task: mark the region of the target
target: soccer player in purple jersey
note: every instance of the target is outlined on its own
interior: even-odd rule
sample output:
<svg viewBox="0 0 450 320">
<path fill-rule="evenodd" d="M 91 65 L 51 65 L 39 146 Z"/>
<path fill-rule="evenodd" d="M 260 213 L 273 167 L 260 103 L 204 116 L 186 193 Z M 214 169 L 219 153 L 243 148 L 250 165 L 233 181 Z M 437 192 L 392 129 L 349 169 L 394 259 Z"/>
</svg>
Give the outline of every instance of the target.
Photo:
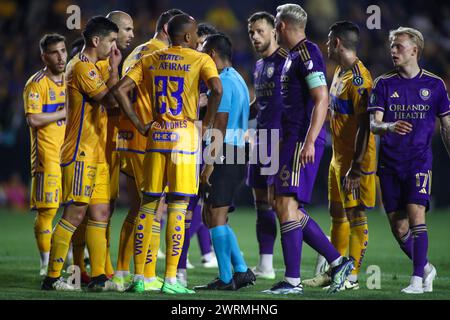
<svg viewBox="0 0 450 320">
<path fill-rule="evenodd" d="M 261 58 L 256 62 L 254 74 L 255 99 L 250 106 L 257 110 L 257 135 L 254 147 L 260 154 L 264 154 L 270 157 L 271 149 L 271 130 L 281 130 L 281 103 L 280 82 L 281 72 L 288 53 L 285 49 L 279 47 L 275 38 L 275 17 L 267 12 L 255 12 L 248 20 L 248 34 L 255 50 Z M 265 279 L 275 279 L 275 272 L 273 266 L 273 253 L 277 230 L 276 214 L 272 208 L 274 199 L 273 182 L 273 176 L 267 175 L 260 171 L 262 167 L 268 167 L 271 163 L 264 164 L 263 159 L 258 159 L 258 163 L 248 165 L 247 179 L 246 184 L 253 189 L 255 207 L 257 212 L 256 229 L 257 240 L 259 245 L 259 263 L 252 269 L 256 276 Z M 261 130 L 267 131 L 266 138 L 261 138 Z"/>
<path fill-rule="evenodd" d="M 285 4 L 277 8 L 276 23 L 277 40 L 280 45 L 289 49 L 289 54 L 284 65 L 281 77 L 281 91 L 283 104 L 282 123 L 283 136 L 280 151 L 280 169 L 275 178 L 275 207 L 281 227 L 281 238 L 285 267 L 285 279 L 264 292 L 275 294 L 303 294 L 303 288 L 300 279 L 300 265 L 303 240 L 327 259 L 331 267 L 332 281 L 328 293 L 334 293 L 338 291 L 353 268 L 353 261 L 341 256 L 333 246 L 318 225 L 307 213 L 304 207 L 304 203 L 309 203 L 320 160 L 322 156 L 325 142 L 325 131 L 323 127 L 328 107 L 328 91 L 325 78 L 325 65 L 320 51 L 317 45 L 306 39 L 305 31 L 307 16 L 306 12 L 298 4 Z"/>
<path fill-rule="evenodd" d="M 433 281 L 436 276 L 436 268 L 427 260 L 428 237 L 425 214 L 429 207 L 432 171 L 432 156 L 431 143 L 436 117 L 440 118 L 442 139 L 450 155 L 450 107 L 445 85 L 441 78 L 421 68 L 417 63 L 424 48 L 424 38 L 418 30 L 401 27 L 390 32 L 390 52 L 396 70 L 381 76 L 375 80 L 368 109 L 371 113 L 370 125 L 372 133 L 381 135 L 378 168 L 384 207 L 390 223 L 392 231 L 402 250 L 413 261 L 413 273 L 409 285 L 401 291 L 410 294 L 419 294 L 433 291 Z"/>
</svg>

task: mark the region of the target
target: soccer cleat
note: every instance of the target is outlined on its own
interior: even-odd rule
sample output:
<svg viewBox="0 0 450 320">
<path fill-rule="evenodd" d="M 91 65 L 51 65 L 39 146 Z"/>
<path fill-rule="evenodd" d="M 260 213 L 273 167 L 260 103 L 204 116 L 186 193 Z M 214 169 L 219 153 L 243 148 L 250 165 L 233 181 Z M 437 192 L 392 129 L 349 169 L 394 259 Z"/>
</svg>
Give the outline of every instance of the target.
<svg viewBox="0 0 450 320">
<path fill-rule="evenodd" d="M 437 273 L 436 268 L 432 265 L 430 264 L 432 269 L 431 270 L 429 273 L 425 272 L 423 279 L 423 291 L 426 292 L 433 292 L 433 282 L 437 275 Z"/>
<path fill-rule="evenodd" d="M 42 265 L 40 268 L 40 270 L 39 275 L 42 276 L 46 276 L 47 274 L 48 265 Z"/>
<path fill-rule="evenodd" d="M 117 285 L 119 291 L 125 291 L 131 284 L 133 280 L 133 275 L 131 274 L 129 274 L 125 276 L 114 275 L 111 280 L 112 281 Z"/>
<path fill-rule="evenodd" d="M 302 281 L 302 284 L 307 287 L 325 287 L 330 285 L 331 284 L 331 280 L 330 271 L 326 272 L 320 273 L 313 278 Z"/>
<path fill-rule="evenodd" d="M 195 268 L 194 264 L 193 266 L 189 260 L 189 258 L 187 258 L 186 263 L 186 268 L 189 269 L 193 269 Z"/>
<path fill-rule="evenodd" d="M 193 290 L 191 290 L 183 286 L 177 282 L 173 284 L 167 283 L 169 282 L 164 282 L 161 288 L 161 292 L 167 294 L 193 294 L 196 292 Z"/>
<path fill-rule="evenodd" d="M 123 291 L 116 283 L 108 279 L 106 275 L 102 273 L 102 275 L 96 277 L 92 277 L 90 282 L 87 287 L 87 291 L 92 292 L 116 291 Z"/>
<path fill-rule="evenodd" d="M 144 281 L 144 289 L 146 292 L 149 291 L 160 291 L 164 283 L 162 279 L 158 277 L 156 277 L 153 281 L 149 282 Z"/>
<path fill-rule="evenodd" d="M 41 290 L 45 290 L 52 291 L 52 290 L 59 291 L 80 291 L 80 289 L 68 283 L 62 278 L 52 278 L 47 276 L 43 281 L 41 286 Z"/>
<path fill-rule="evenodd" d="M 361 287 L 359 287 L 359 282 L 357 281 L 351 281 L 347 279 L 344 283 L 342 287 L 338 290 L 340 291 L 351 290 L 357 290 Z M 329 290 L 330 286 L 327 286 L 322 289 L 324 290 Z"/>
<path fill-rule="evenodd" d="M 411 294 L 423 294 L 424 292 L 422 282 L 422 278 L 416 276 L 412 276 L 410 282 L 410 284 L 405 288 L 401 290 L 402 293 Z"/>
<path fill-rule="evenodd" d="M 233 275 L 233 280 L 235 284 L 236 288 L 236 290 L 255 284 L 256 278 L 255 274 L 248 268 L 246 272 L 235 272 Z"/>
<path fill-rule="evenodd" d="M 269 280 L 274 280 L 276 277 L 274 269 L 272 269 L 268 271 L 264 271 L 259 268 L 259 266 L 254 266 L 256 267 L 252 268 L 252 272 L 254 273 L 257 278 Z"/>
<path fill-rule="evenodd" d="M 201 261 L 203 267 L 206 268 L 218 268 L 218 264 L 217 259 L 214 255 L 211 259 L 207 260 L 203 258 Z"/>
<path fill-rule="evenodd" d="M 303 294 L 303 287 L 301 283 L 299 285 L 295 286 L 286 281 L 282 281 L 277 283 L 270 289 L 262 291 L 263 293 L 279 295 L 277 294 L 286 294 L 284 295 L 291 294 Z"/>
<path fill-rule="evenodd" d="M 205 285 L 199 286 L 194 287 L 194 290 L 214 290 L 231 291 L 235 291 L 236 287 L 235 283 L 233 279 L 228 283 L 223 282 L 221 279 L 217 278 L 211 282 Z"/>
<path fill-rule="evenodd" d="M 327 292 L 328 294 L 332 294 L 336 293 L 340 290 L 348 276 L 354 268 L 353 258 L 348 259 L 350 258 L 343 257 L 341 263 L 337 266 L 331 269 L 331 278 L 332 280 Z"/>
<path fill-rule="evenodd" d="M 125 291 L 125 292 L 136 293 L 144 293 L 145 291 L 145 284 L 144 280 L 136 280 L 138 281 L 133 281 L 130 285 Z"/>
</svg>

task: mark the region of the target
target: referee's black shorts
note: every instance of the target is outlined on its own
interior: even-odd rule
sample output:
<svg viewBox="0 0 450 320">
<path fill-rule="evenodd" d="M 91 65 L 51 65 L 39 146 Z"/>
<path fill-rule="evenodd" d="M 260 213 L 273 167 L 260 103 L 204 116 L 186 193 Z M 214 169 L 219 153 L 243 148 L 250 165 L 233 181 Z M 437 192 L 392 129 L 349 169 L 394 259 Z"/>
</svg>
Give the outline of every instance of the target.
<svg viewBox="0 0 450 320">
<path fill-rule="evenodd" d="M 234 147 L 234 161 L 231 163 L 227 163 L 227 157 L 224 150 L 225 157 L 222 157 L 221 163 L 214 164 L 214 169 L 209 179 L 211 186 L 206 186 L 206 203 L 210 205 L 214 208 L 229 206 L 233 206 L 233 196 L 238 186 L 243 180 L 245 176 L 245 171 L 246 167 L 245 163 L 238 163 L 237 158 L 238 152 L 242 152 L 242 148 Z"/>
</svg>

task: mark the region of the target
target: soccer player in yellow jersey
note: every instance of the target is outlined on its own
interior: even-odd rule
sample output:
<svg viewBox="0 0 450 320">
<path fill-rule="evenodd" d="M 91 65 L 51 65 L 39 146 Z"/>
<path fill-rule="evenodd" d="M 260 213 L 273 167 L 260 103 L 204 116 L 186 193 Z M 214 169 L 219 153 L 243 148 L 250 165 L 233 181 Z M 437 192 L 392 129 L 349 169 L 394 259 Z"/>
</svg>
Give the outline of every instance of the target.
<svg viewBox="0 0 450 320">
<path fill-rule="evenodd" d="M 133 255 L 133 246 L 134 224 L 141 204 L 141 190 L 144 176 L 143 169 L 144 158 L 147 144 L 147 138 L 139 133 L 127 116 L 122 114 L 120 117 L 118 143 L 117 148 L 120 152 L 121 170 L 127 178 L 127 190 L 130 200 L 130 208 L 128 214 L 123 223 L 119 240 L 119 248 L 116 273 L 113 279 L 120 287 L 127 287 L 132 280 L 132 276 L 129 271 L 130 262 Z M 135 48 L 125 60 L 122 67 L 122 74 L 126 74 L 143 56 L 168 47 L 169 39 L 167 32 L 168 21 L 174 16 L 183 12 L 177 9 L 171 9 L 162 13 L 159 17 L 156 24 L 156 32 L 153 38 Z M 146 291 L 160 290 L 162 283 L 156 275 L 156 267 L 157 255 L 160 244 L 160 222 L 164 205 L 163 200 L 158 207 L 153 226 L 153 232 L 150 242 L 147 256 L 139 256 L 140 261 L 134 263 L 138 265 L 144 265 L 144 282 Z M 150 101 L 144 93 L 147 88 L 142 84 L 129 93 L 134 109 L 143 123 L 147 123 L 152 120 L 151 107 Z M 134 287 L 138 290 L 143 288 Z"/>
<path fill-rule="evenodd" d="M 141 134 L 148 134 L 147 152 L 144 162 L 143 198 L 136 223 L 134 252 L 136 261 L 138 256 L 147 254 L 146 250 L 151 237 L 154 218 L 161 194 L 167 187 L 168 215 L 166 238 L 166 267 L 164 283 L 161 289 L 163 293 L 174 294 L 194 293 L 176 281 L 176 271 L 184 240 L 184 221 L 189 198 L 197 193 L 198 185 L 198 156 L 200 147 L 198 131 L 194 124 L 198 117 L 199 83 L 201 79 L 206 83 L 211 92 L 208 102 L 208 109 L 202 129 L 206 129 L 213 121 L 222 95 L 222 87 L 215 64 L 210 57 L 195 50 L 197 43 L 197 22 L 187 14 L 173 16 L 167 25 L 171 46 L 155 53 L 144 57 L 130 70 L 113 91 L 119 104 Z M 152 105 L 153 122 L 144 126 L 133 109 L 127 92 L 144 83 L 147 90 L 146 94 Z M 142 266 L 135 273 L 132 286 L 143 286 L 143 270 Z"/>
<path fill-rule="evenodd" d="M 103 165 L 106 161 L 106 134 L 107 118 L 104 106 L 113 107 L 117 105 L 109 90 L 118 80 L 118 68 L 121 58 L 120 52 L 116 46 L 118 27 L 111 21 L 103 17 L 94 17 L 89 20 L 83 33 L 85 44 L 84 49 L 68 63 L 66 75 L 67 89 L 67 115 L 68 120 L 64 142 L 61 149 L 61 157 L 63 196 L 62 201 L 65 205 L 64 213 L 54 230 L 47 276 L 42 283 L 42 290 L 73 290 L 77 288 L 60 279 L 61 271 L 73 233 L 82 221 L 89 206 L 89 218 L 86 230 L 86 239 L 91 261 L 91 281 L 88 286 L 88 290 L 103 290 L 114 289 L 114 283 L 106 279 L 105 271 L 106 249 L 107 251 L 106 231 L 109 218 L 109 167 Z M 110 68 L 109 80 L 105 83 L 101 73 L 95 64 L 100 60 L 106 60 L 109 56 Z"/>
<path fill-rule="evenodd" d="M 40 41 L 41 58 L 45 67 L 30 77 L 25 86 L 23 94 L 25 115 L 30 128 L 31 148 L 31 165 L 32 185 L 30 205 L 33 210 L 37 210 L 34 228 L 37 244 L 40 254 L 40 276 L 46 275 L 50 251 L 50 244 L 52 233 L 52 221 L 59 207 L 61 196 L 61 173 L 59 157 L 61 147 L 64 138 L 66 110 L 65 111 L 66 85 L 64 79 L 64 72 L 67 58 L 67 54 L 64 37 L 58 34 L 45 34 Z"/>
<path fill-rule="evenodd" d="M 329 208 L 332 220 L 331 233 L 331 241 L 341 255 L 345 255 L 349 249 L 349 256 L 355 260 L 355 268 L 349 276 L 341 290 L 359 289 L 358 275 L 368 244 L 368 230 L 366 210 L 375 207 L 375 192 L 376 151 L 375 138 L 370 132 L 368 108 L 368 98 L 372 85 L 372 79 L 370 73 L 356 55 L 359 38 L 359 29 L 353 22 L 341 21 L 331 25 L 328 37 L 328 57 L 338 64 L 330 90 L 330 123 L 332 135 L 333 154 L 329 170 Z M 303 284 L 320 285 L 326 285 L 328 278 L 326 274 L 320 274 L 311 281 L 306 280 Z"/>
</svg>

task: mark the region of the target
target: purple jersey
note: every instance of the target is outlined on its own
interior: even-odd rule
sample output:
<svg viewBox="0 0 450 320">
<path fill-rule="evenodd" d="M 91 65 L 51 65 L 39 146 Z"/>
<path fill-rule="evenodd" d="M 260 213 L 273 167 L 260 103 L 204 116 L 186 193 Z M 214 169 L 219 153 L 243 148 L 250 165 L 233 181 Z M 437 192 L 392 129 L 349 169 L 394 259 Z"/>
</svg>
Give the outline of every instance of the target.
<svg viewBox="0 0 450 320">
<path fill-rule="evenodd" d="M 375 80 L 368 108 L 369 112 L 383 111 L 383 122 L 394 122 L 401 120 L 411 123 L 414 129 L 409 134 L 403 135 L 389 132 L 381 136 L 379 159 L 379 172 L 394 173 L 422 170 L 422 171 L 431 170 L 432 166 L 432 157 L 431 142 L 435 127 L 436 117 L 442 117 L 450 114 L 450 105 L 445 85 L 441 78 L 427 71 L 422 69 L 417 76 L 411 79 L 404 78 L 396 71 L 384 74 Z"/>
<path fill-rule="evenodd" d="M 282 121 L 283 139 L 293 141 L 304 141 L 310 124 L 314 103 L 309 93 L 310 88 L 314 88 L 321 85 L 326 85 L 325 76 L 325 64 L 320 50 L 316 44 L 304 39 L 291 49 L 284 65 L 281 78 L 281 91 L 283 106 Z M 315 143 L 324 145 L 326 138 L 325 128 L 323 127 Z"/>
<path fill-rule="evenodd" d="M 256 101 L 256 107 L 258 111 L 257 118 L 257 129 L 280 129 L 281 125 L 282 104 L 281 97 L 281 85 L 280 80 L 283 67 L 288 54 L 286 50 L 279 48 L 273 54 L 268 57 L 261 59 L 256 62 L 254 73 L 254 81 Z"/>
</svg>

